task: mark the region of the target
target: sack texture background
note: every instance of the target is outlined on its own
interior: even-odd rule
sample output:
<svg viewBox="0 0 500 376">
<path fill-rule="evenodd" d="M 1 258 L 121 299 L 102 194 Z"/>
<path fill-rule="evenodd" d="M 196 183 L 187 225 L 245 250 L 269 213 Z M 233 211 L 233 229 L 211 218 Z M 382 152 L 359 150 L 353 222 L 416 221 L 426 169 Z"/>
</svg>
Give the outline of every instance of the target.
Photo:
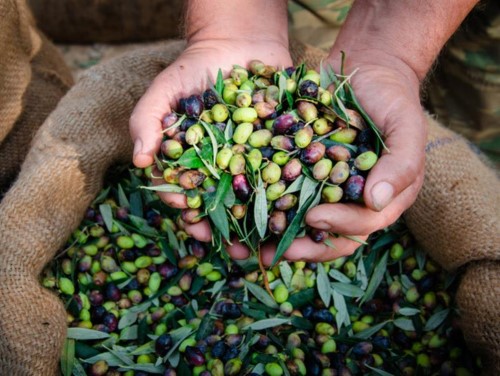
<svg viewBox="0 0 500 376">
<path fill-rule="evenodd" d="M 128 131 L 128 120 L 134 106 L 155 76 L 177 57 L 184 47 L 184 41 L 171 41 L 152 47 L 137 49 L 86 70 L 37 131 L 17 179 L 0 204 L 0 298 L 2 302 L 0 306 L 0 375 L 55 375 L 66 331 L 65 311 L 57 297 L 40 286 L 38 276 L 44 265 L 50 261 L 82 219 L 87 207 L 102 187 L 104 174 L 114 163 L 127 164 L 131 162 L 132 145 Z M 459 290 L 458 301 L 467 338 L 473 349 L 483 353 L 485 368 L 491 374 L 498 374 L 500 367 L 499 286 L 498 270 L 500 243 L 499 238 L 499 181 L 497 175 L 483 163 L 480 157 L 464 139 L 429 118 L 430 132 L 426 155 L 427 171 L 424 188 L 406 218 L 413 233 L 431 255 L 447 269 L 463 268 L 468 265 Z M 315 67 L 324 56 L 323 51 L 292 42 L 292 54 L 296 63 L 304 61 Z M 24 42 L 29 48 L 20 49 L 19 54 L 28 62 L 37 54 L 31 50 L 35 44 Z M 40 36 L 37 52 L 43 44 Z M 23 35 L 33 38 L 29 31 Z M 26 92 L 27 83 L 20 97 Z"/>
</svg>

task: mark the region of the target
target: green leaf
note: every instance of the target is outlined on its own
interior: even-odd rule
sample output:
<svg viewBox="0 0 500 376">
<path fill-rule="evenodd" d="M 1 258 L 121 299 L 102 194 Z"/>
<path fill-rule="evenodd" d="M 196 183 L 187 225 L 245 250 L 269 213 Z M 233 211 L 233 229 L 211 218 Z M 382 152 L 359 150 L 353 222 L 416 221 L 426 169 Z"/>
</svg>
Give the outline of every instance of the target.
<svg viewBox="0 0 500 376">
<path fill-rule="evenodd" d="M 290 324 L 295 327 L 304 330 L 309 330 L 313 328 L 313 325 L 310 320 L 304 318 L 299 316 L 293 315 L 292 314 Z"/>
<path fill-rule="evenodd" d="M 259 174 L 258 178 L 258 182 L 256 190 L 256 197 L 254 207 L 254 217 L 255 223 L 260 239 L 264 239 L 266 234 L 267 228 L 268 219 L 267 206 L 267 201 L 266 194 L 261 176 Z"/>
<path fill-rule="evenodd" d="M 118 184 L 118 195 L 119 205 L 122 207 L 126 207 L 127 209 L 130 205 L 130 204 L 126 196 L 121 184 Z"/>
<path fill-rule="evenodd" d="M 68 328 L 66 337 L 70 339 L 81 340 L 89 340 L 104 339 L 109 337 L 111 336 L 107 333 L 96 330 L 84 328 Z"/>
<path fill-rule="evenodd" d="M 317 284 L 316 282 L 318 292 L 321 299 L 327 308 L 330 304 L 331 293 L 330 282 L 328 276 L 324 268 L 322 263 L 318 263 L 317 266 Z"/>
<path fill-rule="evenodd" d="M 337 309 L 337 313 L 335 317 L 337 325 L 339 331 L 342 326 L 348 327 L 350 324 L 349 312 L 348 312 L 344 296 L 337 292 L 338 291 L 333 290 L 332 295 L 334 303 L 334 307 Z"/>
<path fill-rule="evenodd" d="M 372 275 L 365 293 L 360 302 L 361 305 L 366 301 L 371 300 L 374 294 L 381 282 L 385 273 L 387 264 L 388 252 L 386 251 L 376 266 Z"/>
<path fill-rule="evenodd" d="M 150 190 L 161 192 L 172 193 L 183 193 L 183 188 L 177 185 L 171 184 L 161 184 L 163 185 L 153 186 L 142 186 L 139 188 Z"/>
<path fill-rule="evenodd" d="M 143 205 L 141 195 L 141 193 L 137 191 L 136 192 L 132 192 L 130 196 L 130 213 L 137 216 L 142 217 L 143 215 Z"/>
<path fill-rule="evenodd" d="M 279 309 L 278 305 L 274 299 L 274 298 L 270 296 L 268 292 L 256 284 L 249 282 L 245 280 L 244 283 L 245 286 L 254 297 L 260 301 L 265 305 L 270 308 Z"/>
<path fill-rule="evenodd" d="M 394 374 L 388 372 L 380 369 L 375 368 L 366 364 L 365 365 L 366 367 L 370 369 L 375 373 L 378 375 L 383 376 L 394 376 Z"/>
<path fill-rule="evenodd" d="M 76 358 L 73 367 L 73 376 L 86 376 L 87 374 L 85 370 L 79 360 L 77 359 Z"/>
<path fill-rule="evenodd" d="M 226 215 L 225 209 L 223 205 L 217 205 L 214 210 L 208 211 L 209 217 L 213 224 L 221 233 L 223 237 L 228 241 L 230 237 L 229 224 L 228 219 Z"/>
<path fill-rule="evenodd" d="M 97 355 L 87 359 L 83 360 L 83 362 L 91 364 L 97 363 L 95 362 L 102 360 L 105 360 L 109 367 L 117 367 L 122 365 L 122 363 L 119 358 L 118 358 L 113 354 L 109 352 L 104 352 Z"/>
<path fill-rule="evenodd" d="M 129 214 L 129 219 L 131 223 L 137 230 L 139 232 L 147 236 L 156 236 L 158 235 L 158 231 L 154 228 L 149 225 L 147 221 L 147 220 L 142 217 Z"/>
<path fill-rule="evenodd" d="M 177 161 L 177 163 L 181 166 L 191 169 L 196 169 L 204 166 L 203 162 L 202 161 L 197 154 L 195 149 L 192 147 L 188 149 L 187 149 Z"/>
<path fill-rule="evenodd" d="M 360 288 L 365 291 L 368 285 L 368 280 L 364 262 L 363 257 L 360 257 L 358 262 L 356 274 L 356 280 L 360 282 L 361 283 Z"/>
<path fill-rule="evenodd" d="M 105 347 L 108 351 L 114 355 L 125 365 L 130 366 L 134 364 L 134 361 L 130 358 L 132 357 L 131 355 L 126 353 L 123 349 L 118 346 L 113 346 L 113 349 L 108 349 L 110 348 Z"/>
<path fill-rule="evenodd" d="M 299 211 L 304 205 L 308 200 L 311 197 L 316 193 L 319 183 L 307 177 L 305 177 L 300 193 L 299 200 Z"/>
<path fill-rule="evenodd" d="M 128 366 L 122 366 L 117 370 L 121 371 L 125 371 L 129 370 L 140 371 L 152 374 L 163 374 L 165 371 L 165 367 L 161 365 L 162 366 L 157 366 L 151 363 L 145 363 L 143 364 L 135 364 Z"/>
<path fill-rule="evenodd" d="M 201 159 L 204 165 L 216 179 L 220 179 L 220 177 L 216 169 L 210 162 L 210 160 L 214 159 L 215 161 L 216 156 L 213 155 L 212 147 L 208 144 L 204 144 L 200 150 L 196 145 L 192 146 L 196 149 L 195 150 Z"/>
<path fill-rule="evenodd" d="M 405 318 L 399 318 L 393 321 L 394 325 L 399 328 L 406 331 L 414 331 L 415 329 L 414 325 L 411 319 Z"/>
<path fill-rule="evenodd" d="M 209 124 L 203 121 L 201 121 L 202 126 L 204 127 L 210 139 L 212 147 L 212 166 L 216 166 L 216 157 L 218 150 L 218 144 L 217 139 L 214 134 Z"/>
<path fill-rule="evenodd" d="M 285 75 L 280 73 L 278 83 L 279 91 L 279 95 L 278 99 L 280 104 L 282 100 L 283 99 L 283 95 L 286 91 L 287 83 L 287 79 Z"/>
<path fill-rule="evenodd" d="M 304 290 L 303 290 L 291 295 L 290 296 L 288 300 L 292 305 L 295 308 L 299 308 L 313 301 L 313 300 L 315 296 L 314 290 L 313 288 L 309 288 Z"/>
<path fill-rule="evenodd" d="M 310 203 L 314 201 L 315 197 L 311 195 L 298 211 L 296 215 L 292 221 L 283 235 L 277 247 L 275 255 L 272 262 L 273 266 L 278 262 L 289 247 L 295 238 L 297 234 L 301 229 L 302 225 L 302 221 L 304 217 L 310 206 Z"/>
<path fill-rule="evenodd" d="M 217 93 L 218 93 L 221 97 L 223 92 L 224 86 L 224 80 L 223 76 L 222 71 L 223 70 L 219 69 L 217 75 L 215 86 L 215 89 Z"/>
<path fill-rule="evenodd" d="M 60 361 L 61 371 L 64 376 L 71 376 L 73 372 L 75 359 L 75 339 L 66 339 L 64 344 L 63 349 L 62 355 Z"/>
<path fill-rule="evenodd" d="M 424 331 L 429 331 L 434 330 L 440 326 L 444 321 L 450 313 L 450 309 L 446 309 L 442 310 L 433 314 L 427 321 L 424 327 Z"/>
<path fill-rule="evenodd" d="M 126 314 L 119 319 L 118 328 L 120 330 L 125 328 L 128 327 L 136 322 L 139 314 L 139 312 L 132 311 L 128 310 Z"/>
<path fill-rule="evenodd" d="M 416 315 L 420 313 L 420 310 L 415 308 L 408 307 L 404 307 L 399 309 L 398 313 L 403 316 L 412 316 Z"/>
<path fill-rule="evenodd" d="M 217 188 L 214 199 L 212 200 L 208 206 L 207 211 L 211 211 L 215 210 L 217 206 L 220 206 L 221 201 L 224 199 L 228 191 L 231 186 L 232 181 L 232 177 L 231 175 L 227 173 L 223 173 L 219 182 Z"/>
<path fill-rule="evenodd" d="M 126 327 L 121 331 L 120 336 L 120 340 L 125 341 L 130 340 L 134 340 L 138 338 L 138 327 L 137 325 L 133 325 L 131 326 Z"/>
<path fill-rule="evenodd" d="M 288 262 L 287 261 L 284 261 L 280 262 L 279 267 L 281 278 L 283 282 L 288 289 L 290 289 L 291 285 L 291 281 L 293 276 L 293 271 Z"/>
<path fill-rule="evenodd" d="M 287 318 L 269 318 L 271 319 L 266 319 L 258 321 L 255 322 L 244 327 L 243 326 L 243 330 L 261 330 L 276 327 L 285 324 L 289 324 L 291 319 Z"/>
<path fill-rule="evenodd" d="M 111 206 L 108 204 L 103 204 L 99 205 L 99 210 L 103 218 L 103 220 L 108 231 L 110 232 L 112 231 L 113 223 L 113 215 Z"/>
<path fill-rule="evenodd" d="M 288 188 L 286 189 L 282 195 L 283 196 L 287 194 L 296 192 L 301 190 L 304 179 L 305 178 L 304 175 L 300 175 L 296 180 L 292 182 Z"/>
<path fill-rule="evenodd" d="M 340 282 L 347 283 L 351 283 L 352 281 L 344 274 L 338 270 L 336 269 L 330 269 L 329 273 L 330 277 Z"/>
<path fill-rule="evenodd" d="M 375 334 L 383 328 L 386 324 L 390 322 L 390 319 L 385 321 L 378 324 L 363 330 L 359 332 L 354 335 L 355 338 L 366 339 L 370 338 L 371 336 Z"/>
<path fill-rule="evenodd" d="M 92 203 L 92 204 L 96 205 L 94 204 L 102 203 L 107 197 L 108 199 L 110 188 L 111 190 L 111 186 L 108 186 L 108 187 L 102 190 L 94 200 Z"/>
<path fill-rule="evenodd" d="M 336 282 L 332 282 L 331 285 L 332 289 L 333 289 L 343 295 L 349 297 L 359 297 L 363 296 L 364 292 L 362 289 L 356 286 L 349 283 Z"/>
<path fill-rule="evenodd" d="M 224 135 L 226 142 L 231 142 L 232 140 L 233 135 L 234 131 L 234 126 L 232 120 L 233 119 L 228 119 L 226 126 L 224 130 Z"/>
<path fill-rule="evenodd" d="M 425 266 L 426 256 L 426 254 L 420 249 L 416 249 L 415 252 L 415 257 L 417 261 L 418 268 L 421 270 L 423 270 Z"/>
<path fill-rule="evenodd" d="M 230 208 L 235 204 L 236 198 L 231 184 L 224 198 L 224 206 L 228 208 Z"/>
</svg>

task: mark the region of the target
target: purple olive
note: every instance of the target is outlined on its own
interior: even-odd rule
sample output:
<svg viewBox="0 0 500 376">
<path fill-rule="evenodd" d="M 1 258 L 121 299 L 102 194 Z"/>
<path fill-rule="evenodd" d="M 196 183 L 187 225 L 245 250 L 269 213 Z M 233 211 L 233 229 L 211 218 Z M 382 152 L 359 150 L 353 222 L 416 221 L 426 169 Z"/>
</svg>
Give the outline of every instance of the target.
<svg viewBox="0 0 500 376">
<path fill-rule="evenodd" d="M 251 193 L 251 188 L 244 174 L 234 175 L 232 182 L 232 186 L 235 194 L 238 199 L 244 202 L 248 201 L 250 197 Z"/>
<path fill-rule="evenodd" d="M 307 164 L 314 164 L 324 157 L 326 146 L 319 142 L 312 142 L 312 143 L 308 145 L 305 149 L 302 150 L 300 157 L 301 161 Z"/>
<path fill-rule="evenodd" d="M 204 364 L 205 362 L 205 358 L 203 353 L 198 347 L 188 346 L 186 347 L 185 356 L 187 361 L 190 365 L 195 366 L 200 366 Z"/>
<path fill-rule="evenodd" d="M 278 235 L 283 234 L 286 229 L 287 226 L 286 213 L 282 211 L 276 210 L 271 213 L 269 220 L 269 230 L 273 233 Z"/>
<path fill-rule="evenodd" d="M 296 123 L 296 120 L 292 114 L 283 114 L 275 119 L 273 125 L 273 129 L 275 134 L 282 134 L 280 135 L 287 133 L 290 128 Z"/>
<path fill-rule="evenodd" d="M 182 173 L 179 177 L 179 184 L 182 188 L 187 189 L 193 189 L 201 185 L 205 179 L 207 177 L 202 172 L 195 170 L 190 170 Z"/>
<path fill-rule="evenodd" d="M 294 158 L 287 162 L 287 163 L 282 169 L 282 178 L 286 181 L 293 181 L 295 180 L 301 175 L 302 171 L 302 165 L 298 158 Z"/>
<path fill-rule="evenodd" d="M 299 95 L 303 97 L 308 97 L 317 98 L 318 94 L 318 85 L 314 82 L 310 80 L 304 80 L 299 84 L 298 91 Z"/>
<path fill-rule="evenodd" d="M 192 95 L 187 98 L 186 98 L 184 102 L 184 106 L 185 114 L 189 117 L 194 118 L 198 118 L 201 114 L 204 109 L 204 106 L 202 97 L 198 95 Z"/>
<path fill-rule="evenodd" d="M 155 349 L 156 353 L 160 356 L 165 356 L 172 347 L 173 345 L 173 340 L 170 334 L 162 334 L 156 339 L 155 344 Z"/>
<path fill-rule="evenodd" d="M 220 102 L 219 101 L 216 93 L 211 89 L 208 89 L 203 92 L 202 98 L 203 96 L 203 103 L 205 108 L 210 109 L 216 104 Z"/>
<path fill-rule="evenodd" d="M 354 201 L 358 200 L 362 197 L 364 188 L 365 180 L 362 176 L 358 175 L 354 176 L 352 176 L 346 181 L 345 186 L 344 192 L 347 198 Z"/>
</svg>

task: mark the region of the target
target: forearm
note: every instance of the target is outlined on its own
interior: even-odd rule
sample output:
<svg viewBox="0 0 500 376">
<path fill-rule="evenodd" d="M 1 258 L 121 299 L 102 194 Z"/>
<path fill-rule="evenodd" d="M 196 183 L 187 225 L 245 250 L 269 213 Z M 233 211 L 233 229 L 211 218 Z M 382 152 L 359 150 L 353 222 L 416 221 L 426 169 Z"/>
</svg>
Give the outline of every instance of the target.
<svg viewBox="0 0 500 376">
<path fill-rule="evenodd" d="M 189 43 L 197 42 L 205 40 L 244 40 L 248 41 L 259 40 L 275 41 L 288 47 L 287 0 L 226 0 L 222 1 L 206 0 L 188 0 L 186 15 L 186 37 Z"/>
<path fill-rule="evenodd" d="M 335 59 L 341 51 L 345 51 L 348 57 L 353 56 L 361 60 L 363 55 L 371 56 L 366 58 L 371 59 L 378 54 L 393 57 L 410 67 L 420 81 L 424 78 L 443 46 L 477 2 L 477 0 L 423 0 L 419 1 L 411 0 L 360 0 L 355 2 L 331 52 L 330 56 Z"/>
</svg>

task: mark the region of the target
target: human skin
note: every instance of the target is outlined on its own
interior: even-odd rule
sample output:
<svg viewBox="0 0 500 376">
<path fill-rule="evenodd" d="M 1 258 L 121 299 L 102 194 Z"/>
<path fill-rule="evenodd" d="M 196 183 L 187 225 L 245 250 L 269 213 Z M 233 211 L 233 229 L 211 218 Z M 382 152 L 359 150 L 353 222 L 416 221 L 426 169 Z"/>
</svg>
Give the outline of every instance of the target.
<svg viewBox="0 0 500 376">
<path fill-rule="evenodd" d="M 361 104 L 382 131 L 389 151 L 385 151 L 367 178 L 364 194 L 365 205 L 336 203 L 319 205 L 307 212 L 306 221 L 310 226 L 336 234 L 353 235 L 363 241 L 371 233 L 392 224 L 415 200 L 423 182 L 424 168 L 424 151 L 427 132 L 427 122 L 420 101 L 420 88 L 425 77 L 443 46 L 478 1 L 464 0 L 417 1 L 364 0 L 355 2 L 326 60 L 339 72 L 341 51 L 347 55 L 345 70 L 347 74 L 355 72 L 350 82 Z M 280 68 L 289 67 L 292 63 L 288 49 L 287 2 L 282 0 L 226 1 L 194 0 L 187 3 L 186 26 L 187 48 L 178 59 L 158 76 L 136 106 L 130 120 L 131 135 L 134 141 L 134 164 L 138 167 L 147 167 L 153 163 L 153 156 L 159 149 L 162 137 L 160 120 L 174 109 L 179 99 L 204 90 L 207 86 L 207 77 L 213 81 L 218 68 L 227 74 L 235 63 L 245 67 L 250 60 L 257 59 Z M 353 253 L 360 243 L 343 236 L 337 237 L 331 236 L 329 245 L 314 242 L 307 237 L 295 240 L 283 256 L 289 260 L 326 261 Z M 200 240 L 207 241 L 211 238 L 210 228 L 206 220 L 186 228 L 189 233 Z M 160 193 L 160 197 L 170 206 L 181 208 L 187 207 L 184 195 Z M 228 250 L 234 259 L 248 258 L 249 250 L 235 240 Z M 274 256 L 275 245 L 269 242 L 261 248 L 263 263 L 270 264 Z"/>
</svg>

